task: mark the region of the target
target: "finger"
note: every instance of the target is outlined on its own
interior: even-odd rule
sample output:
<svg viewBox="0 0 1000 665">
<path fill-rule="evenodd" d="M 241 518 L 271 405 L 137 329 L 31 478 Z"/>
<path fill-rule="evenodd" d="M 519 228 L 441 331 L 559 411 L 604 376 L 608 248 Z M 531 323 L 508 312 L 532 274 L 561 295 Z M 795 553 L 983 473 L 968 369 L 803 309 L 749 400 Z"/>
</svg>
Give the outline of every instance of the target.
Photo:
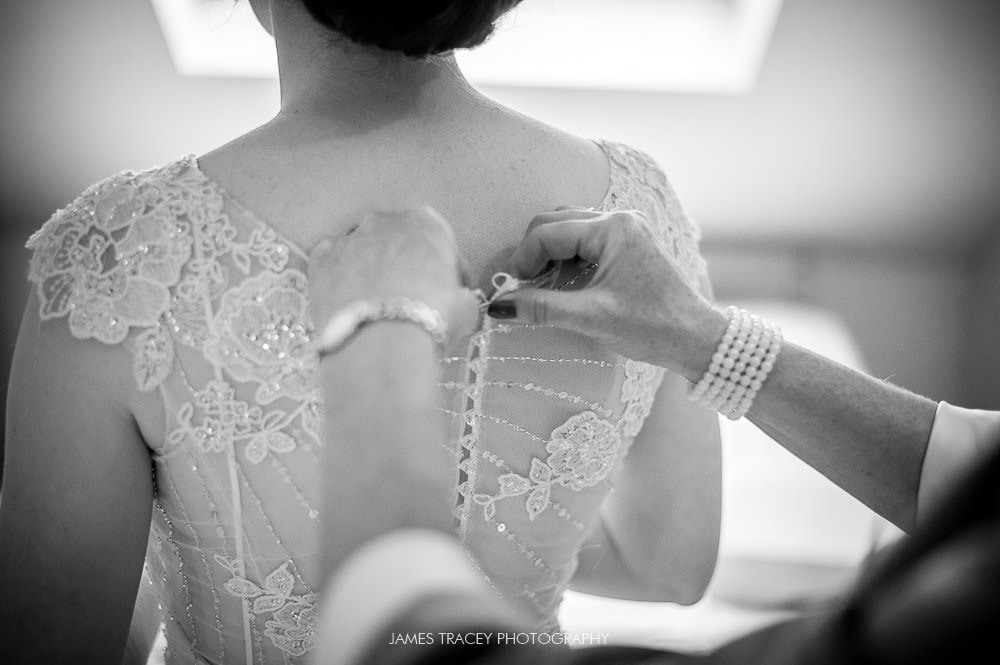
<svg viewBox="0 0 1000 665">
<path fill-rule="evenodd" d="M 457 302 L 451 319 L 448 323 L 448 330 L 449 338 L 453 340 L 462 340 L 466 338 L 479 328 L 480 320 L 479 298 L 471 291 L 467 289 L 461 289 L 457 296 Z"/>
<path fill-rule="evenodd" d="M 325 282 L 331 278 L 330 274 L 336 271 L 341 262 L 343 255 L 346 238 L 329 236 L 322 239 L 313 247 L 308 256 L 307 271 L 311 281 L 318 281 Z"/>
<path fill-rule="evenodd" d="M 401 253 L 412 257 L 423 256 L 430 262 L 426 265 L 449 266 L 453 268 L 457 283 L 467 284 L 470 277 L 459 248 L 456 236 L 452 228 L 442 216 L 429 206 L 394 211 L 378 210 L 367 213 L 358 225 L 352 238 L 366 237 L 375 244 L 370 247 L 370 251 L 379 251 L 389 258 Z"/>
<path fill-rule="evenodd" d="M 530 221 L 526 230 L 526 234 L 538 227 L 546 224 L 563 221 L 592 219 L 605 214 L 591 209 L 586 209 L 567 206 L 562 206 L 551 212 L 548 212 L 537 215 Z"/>
<path fill-rule="evenodd" d="M 459 282 L 464 289 L 471 289 L 475 286 L 468 263 L 464 256 L 458 253 L 456 248 L 457 265 Z"/>
<path fill-rule="evenodd" d="M 427 205 L 413 208 L 400 210 L 374 210 L 366 212 L 358 222 L 352 226 L 352 233 L 362 232 L 369 235 L 392 234 L 403 234 L 432 241 L 446 239 L 451 243 L 456 243 L 454 231 L 444 218 L 434 209 Z"/>
<path fill-rule="evenodd" d="M 528 233 L 504 266 L 505 271 L 519 278 L 529 278 L 535 276 L 551 261 L 569 260 L 578 257 L 592 263 L 600 263 L 606 239 L 607 225 L 603 217 L 591 220 L 579 220 L 552 222 L 536 228 Z"/>
<path fill-rule="evenodd" d="M 309 254 L 309 263 L 319 263 L 325 260 L 332 252 L 334 247 L 334 243 L 332 239 L 328 237 L 324 237 L 315 245 Z"/>
<path fill-rule="evenodd" d="M 487 308 L 487 313 L 490 317 L 501 320 L 540 325 L 552 325 L 584 333 L 588 309 L 588 298 L 581 292 L 558 292 L 540 289 L 522 289 L 495 301 Z"/>
<path fill-rule="evenodd" d="M 424 205 L 411 213 L 409 220 L 418 220 L 423 227 L 434 232 L 448 238 L 451 244 L 457 248 L 457 240 L 453 229 L 446 219 L 432 207 L 428 205 Z"/>
<path fill-rule="evenodd" d="M 418 208 L 401 212 L 398 217 L 399 223 L 405 225 L 412 242 L 422 244 L 435 249 L 442 262 L 453 261 L 459 283 L 464 287 L 468 287 L 472 284 L 471 275 L 466 259 L 461 253 L 453 227 L 433 207 L 426 205 Z"/>
</svg>

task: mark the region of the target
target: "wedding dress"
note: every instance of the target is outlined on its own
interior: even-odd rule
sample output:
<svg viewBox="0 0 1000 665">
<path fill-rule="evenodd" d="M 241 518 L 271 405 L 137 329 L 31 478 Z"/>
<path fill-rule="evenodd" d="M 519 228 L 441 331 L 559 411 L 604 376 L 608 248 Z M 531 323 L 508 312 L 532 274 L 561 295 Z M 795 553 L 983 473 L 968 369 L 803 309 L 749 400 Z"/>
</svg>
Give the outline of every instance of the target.
<svg viewBox="0 0 1000 665">
<path fill-rule="evenodd" d="M 30 277 L 41 300 L 41 319 L 65 317 L 74 337 L 129 347 L 136 389 L 159 395 L 167 422 L 161 437 L 150 441 L 155 493 L 146 563 L 147 579 L 159 597 L 165 625 L 168 663 L 299 663 L 313 646 L 320 584 L 319 527 L 322 482 L 318 461 L 323 446 L 316 360 L 308 347 L 315 330 L 307 312 L 306 254 L 231 197 L 201 171 L 193 156 L 141 173 L 123 172 L 95 185 L 54 216 L 30 239 Z M 454 428 L 440 450 L 455 467 L 456 528 L 483 574 L 495 590 L 535 619 L 539 630 L 555 630 L 558 604 L 576 565 L 576 553 L 609 488 L 611 475 L 645 420 L 662 377 L 662 369 L 619 357 L 584 337 L 552 327 L 505 325 L 487 319 L 470 341 L 467 355 L 443 358 L 442 409 L 451 415 Z M 706 269 L 697 249 L 697 229 L 681 210 L 663 174 L 647 156 L 622 144 L 599 142 L 611 165 L 609 189 L 599 208 L 644 210 L 691 280 L 699 280 Z"/>
</svg>

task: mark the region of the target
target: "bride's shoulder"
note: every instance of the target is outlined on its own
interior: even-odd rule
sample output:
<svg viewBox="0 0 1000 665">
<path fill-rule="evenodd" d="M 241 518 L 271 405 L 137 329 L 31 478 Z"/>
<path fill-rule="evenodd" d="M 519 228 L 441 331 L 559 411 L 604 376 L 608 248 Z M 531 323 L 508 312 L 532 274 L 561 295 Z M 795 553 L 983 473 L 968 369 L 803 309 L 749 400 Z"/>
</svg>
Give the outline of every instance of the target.
<svg viewBox="0 0 1000 665">
<path fill-rule="evenodd" d="M 67 206 L 55 212 L 27 242 L 27 248 L 32 251 L 28 276 L 37 296 L 40 320 L 66 317 L 74 337 L 116 344 L 124 340 L 133 326 L 155 326 L 160 316 L 169 306 L 169 288 L 177 283 L 184 265 L 192 256 L 191 224 L 185 219 L 193 184 L 190 158 L 182 158 L 167 165 L 138 172 L 122 171 L 90 186 Z"/>
<path fill-rule="evenodd" d="M 92 229 L 104 231 L 100 235 L 105 235 L 130 227 L 140 213 L 178 197 L 185 185 L 184 174 L 196 171 L 196 162 L 194 156 L 186 156 L 164 165 L 140 171 L 124 170 L 104 178 L 89 186 L 66 206 L 54 212 L 44 224 L 29 239 L 26 246 L 36 252 L 56 238 L 62 238 L 73 230 Z"/>
<path fill-rule="evenodd" d="M 568 178 L 581 180 L 589 179 L 606 183 L 606 195 L 600 206 L 609 208 L 636 207 L 646 199 L 655 199 L 666 207 L 670 216 L 683 216 L 683 211 L 673 188 L 663 169 L 654 157 L 645 151 L 629 144 L 605 138 L 594 138 L 579 136 L 540 124 L 541 135 L 545 140 L 538 141 L 538 145 L 547 145 L 552 159 L 560 162 L 563 166 L 559 170 Z"/>
<path fill-rule="evenodd" d="M 602 138 L 594 140 L 604 153 L 609 163 L 611 185 L 613 190 L 617 189 L 629 192 L 634 196 L 639 192 L 656 198 L 666 205 L 671 216 L 683 216 L 683 211 L 675 191 L 664 170 L 656 159 L 645 151 L 629 144 Z"/>
</svg>

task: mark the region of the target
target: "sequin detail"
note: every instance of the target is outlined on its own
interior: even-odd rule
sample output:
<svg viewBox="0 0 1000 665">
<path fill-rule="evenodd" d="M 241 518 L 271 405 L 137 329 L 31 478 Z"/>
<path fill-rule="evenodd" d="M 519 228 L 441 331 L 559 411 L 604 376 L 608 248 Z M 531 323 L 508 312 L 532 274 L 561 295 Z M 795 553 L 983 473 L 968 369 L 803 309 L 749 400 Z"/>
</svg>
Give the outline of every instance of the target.
<svg viewBox="0 0 1000 665">
<path fill-rule="evenodd" d="M 305 398 L 317 391 L 316 360 L 309 346 L 312 334 L 307 312 L 306 277 L 301 272 L 290 270 L 280 274 L 266 271 L 243 282 L 240 286 L 225 293 L 213 327 L 215 334 L 205 342 L 205 352 L 208 357 L 222 366 L 239 380 L 260 382 L 255 399 L 264 405 L 281 396 Z"/>
<path fill-rule="evenodd" d="M 504 474 L 498 477 L 499 492 L 495 495 L 475 494 L 474 501 L 484 507 L 484 519 L 492 519 L 496 511 L 496 501 L 504 498 L 526 495 L 525 503 L 528 519 L 533 520 L 551 505 L 552 486 L 558 484 L 577 491 L 592 486 L 607 477 L 615 462 L 621 439 L 614 424 L 600 418 L 590 410 L 571 417 L 566 423 L 555 429 L 545 447 L 549 455 L 544 461 L 533 457 L 527 477 L 514 473 Z"/>
<path fill-rule="evenodd" d="M 169 306 L 169 287 L 178 281 L 182 268 L 191 256 L 190 224 L 158 213 L 157 197 L 132 176 L 124 174 L 95 185 L 71 205 L 55 214 L 26 244 L 33 252 L 28 278 L 35 283 L 40 302 L 40 316 L 43 320 L 69 315 L 69 327 L 74 336 L 82 339 L 93 338 L 108 344 L 122 342 L 132 326 L 155 326 Z"/>
<path fill-rule="evenodd" d="M 264 633 L 279 649 L 293 656 L 301 656 L 313 648 L 317 622 L 316 595 L 312 593 L 301 595 L 291 594 L 296 582 L 287 562 L 282 564 L 264 579 L 263 588 L 236 573 L 237 567 L 235 563 L 217 555 L 216 561 L 234 574 L 223 586 L 231 595 L 252 601 L 251 612 L 256 616 L 269 614 L 270 618 L 266 620 Z"/>
</svg>

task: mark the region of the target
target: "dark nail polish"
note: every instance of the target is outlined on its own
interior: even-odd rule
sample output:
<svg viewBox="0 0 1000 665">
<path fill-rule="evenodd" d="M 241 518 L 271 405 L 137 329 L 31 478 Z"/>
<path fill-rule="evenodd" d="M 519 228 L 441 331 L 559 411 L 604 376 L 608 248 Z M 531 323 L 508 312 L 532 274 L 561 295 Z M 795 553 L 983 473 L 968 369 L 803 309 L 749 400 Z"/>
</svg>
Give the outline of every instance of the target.
<svg viewBox="0 0 1000 665">
<path fill-rule="evenodd" d="M 498 319 L 511 319 L 517 316 L 515 301 L 509 300 L 499 300 L 490 304 L 487 309 L 487 313 L 490 317 Z"/>
</svg>

